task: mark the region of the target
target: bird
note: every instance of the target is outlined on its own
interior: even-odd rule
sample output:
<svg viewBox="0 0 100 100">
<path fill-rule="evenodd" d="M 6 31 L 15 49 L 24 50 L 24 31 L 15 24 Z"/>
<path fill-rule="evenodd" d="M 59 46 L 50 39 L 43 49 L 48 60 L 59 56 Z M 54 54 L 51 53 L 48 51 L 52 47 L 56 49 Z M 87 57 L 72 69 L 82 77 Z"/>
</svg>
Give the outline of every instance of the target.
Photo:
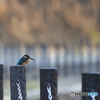
<svg viewBox="0 0 100 100">
<path fill-rule="evenodd" d="M 34 61 L 36 60 L 32 58 L 28 55 L 26 54 L 20 58 L 18 59 L 20 60 L 18 60 L 16 65 L 25 65 L 29 63 L 29 59 L 34 60 Z"/>
</svg>

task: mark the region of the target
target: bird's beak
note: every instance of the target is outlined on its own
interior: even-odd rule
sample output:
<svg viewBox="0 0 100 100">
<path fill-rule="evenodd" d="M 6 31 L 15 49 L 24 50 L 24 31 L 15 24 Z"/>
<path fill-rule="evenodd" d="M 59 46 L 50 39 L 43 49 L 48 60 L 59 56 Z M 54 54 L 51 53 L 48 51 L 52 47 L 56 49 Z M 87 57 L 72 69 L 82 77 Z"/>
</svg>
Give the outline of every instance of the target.
<svg viewBox="0 0 100 100">
<path fill-rule="evenodd" d="M 32 58 L 28 58 L 30 59 L 35 61 L 36 60 Z"/>
</svg>

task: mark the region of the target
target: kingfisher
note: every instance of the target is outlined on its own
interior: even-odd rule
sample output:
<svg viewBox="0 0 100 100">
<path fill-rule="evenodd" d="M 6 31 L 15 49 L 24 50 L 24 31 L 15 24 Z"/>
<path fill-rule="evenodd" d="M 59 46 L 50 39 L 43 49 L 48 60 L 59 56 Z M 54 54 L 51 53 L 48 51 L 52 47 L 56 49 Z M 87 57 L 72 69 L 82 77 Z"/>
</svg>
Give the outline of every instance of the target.
<svg viewBox="0 0 100 100">
<path fill-rule="evenodd" d="M 17 65 L 25 65 L 29 63 L 29 59 L 34 60 L 34 61 L 36 60 L 30 57 L 30 56 L 26 54 L 26 55 L 23 56 L 18 60 Z"/>
</svg>

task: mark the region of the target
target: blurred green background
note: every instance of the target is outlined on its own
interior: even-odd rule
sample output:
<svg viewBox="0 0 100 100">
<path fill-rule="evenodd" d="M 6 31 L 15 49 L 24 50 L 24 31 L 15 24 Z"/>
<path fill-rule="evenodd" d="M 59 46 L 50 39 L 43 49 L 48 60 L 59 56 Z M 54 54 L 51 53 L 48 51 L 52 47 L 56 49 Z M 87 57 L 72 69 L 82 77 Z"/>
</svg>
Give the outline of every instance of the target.
<svg viewBox="0 0 100 100">
<path fill-rule="evenodd" d="M 27 82 L 28 100 L 38 99 L 39 100 L 39 69 L 45 67 L 58 68 L 58 88 L 59 100 L 66 100 L 67 97 L 68 99 L 69 100 L 80 100 L 81 97 L 70 98 L 69 94 L 71 91 L 78 92 L 76 91 L 81 91 L 81 73 L 85 72 L 89 72 L 91 71 L 96 72 L 100 71 L 100 0 L 0 0 L 0 63 L 5 65 L 4 66 L 4 90 L 5 98 L 3 99 L 7 100 L 10 98 L 9 95 L 10 91 L 9 82 L 10 75 L 9 68 L 12 65 L 16 65 L 18 59 L 25 54 L 28 54 L 36 60 L 35 62 L 30 61 L 30 63 L 26 66 L 27 74 Z"/>
</svg>

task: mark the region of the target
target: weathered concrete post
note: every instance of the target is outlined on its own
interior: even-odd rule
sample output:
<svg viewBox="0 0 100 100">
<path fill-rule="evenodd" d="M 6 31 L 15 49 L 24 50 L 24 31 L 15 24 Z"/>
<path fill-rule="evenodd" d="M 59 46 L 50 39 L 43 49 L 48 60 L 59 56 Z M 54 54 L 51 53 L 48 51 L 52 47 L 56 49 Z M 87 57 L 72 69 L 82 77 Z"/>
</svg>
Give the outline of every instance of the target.
<svg viewBox="0 0 100 100">
<path fill-rule="evenodd" d="M 0 64 L 0 100 L 3 100 L 3 64 Z"/>
<path fill-rule="evenodd" d="M 26 100 L 26 70 L 25 66 L 11 66 L 10 69 L 10 81 L 11 95 L 11 100 Z"/>
<path fill-rule="evenodd" d="M 83 96 L 82 99 L 83 100 L 100 100 L 100 73 L 83 73 L 82 76 L 82 92 L 97 92 L 98 94 L 98 96 L 93 96 L 95 97 L 91 96 Z M 94 98 L 95 99 L 93 99 L 93 98 Z"/>
<path fill-rule="evenodd" d="M 49 68 L 43 68 L 45 69 L 40 69 L 40 100 L 58 100 L 57 89 L 57 77 L 58 79 L 57 74 L 57 69 Z"/>
</svg>

